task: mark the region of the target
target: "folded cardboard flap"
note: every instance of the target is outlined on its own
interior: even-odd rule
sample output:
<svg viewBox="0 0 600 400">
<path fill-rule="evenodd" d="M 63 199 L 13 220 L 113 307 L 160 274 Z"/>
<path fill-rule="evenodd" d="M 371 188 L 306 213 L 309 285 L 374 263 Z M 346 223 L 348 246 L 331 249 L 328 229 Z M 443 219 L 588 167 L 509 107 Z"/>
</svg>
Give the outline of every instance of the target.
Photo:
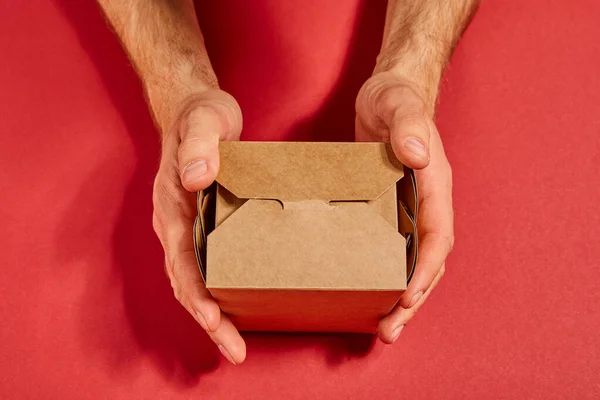
<svg viewBox="0 0 600 400">
<path fill-rule="evenodd" d="M 254 288 L 313 290 L 403 290 L 406 283 L 406 270 L 402 267 L 406 264 L 405 239 L 370 206 L 364 202 L 341 203 L 328 209 L 312 208 L 285 210 L 277 200 L 249 200 L 229 217 L 208 236 L 208 244 L 206 284 L 208 288 Z"/>
<path fill-rule="evenodd" d="M 388 143 L 300 143 L 224 142 L 220 144 L 221 166 L 211 197 L 199 192 L 198 201 L 199 215 L 194 229 L 196 253 L 206 285 L 226 313 L 244 330 L 282 330 L 372 332 L 378 319 L 390 311 L 405 288 L 416 259 L 416 188 L 412 171 L 406 170 L 409 179 L 402 179 L 406 172 L 393 154 Z M 300 323 L 289 315 L 302 315 Z M 328 312 L 314 311 L 327 306 Z"/>
<path fill-rule="evenodd" d="M 301 143 L 279 142 L 275 143 L 259 142 L 227 142 L 220 145 L 221 163 L 217 182 L 240 199 L 276 199 L 282 201 L 319 200 L 336 201 L 366 201 L 375 199 L 391 186 L 401 179 L 404 173 L 402 166 L 393 154 L 390 147 L 376 143 Z"/>
<path fill-rule="evenodd" d="M 390 225 L 394 227 L 397 232 L 398 228 L 398 222 L 399 224 L 398 215 L 397 185 L 392 185 L 391 187 L 378 197 L 376 199 L 368 201 L 368 204 L 376 210 Z"/>
</svg>

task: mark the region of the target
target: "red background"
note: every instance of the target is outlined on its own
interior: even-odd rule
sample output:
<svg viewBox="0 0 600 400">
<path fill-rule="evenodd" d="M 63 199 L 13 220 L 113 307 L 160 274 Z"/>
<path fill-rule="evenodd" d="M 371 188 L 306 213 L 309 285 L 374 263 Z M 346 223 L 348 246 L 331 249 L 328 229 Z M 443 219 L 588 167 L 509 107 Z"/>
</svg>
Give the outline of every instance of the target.
<svg viewBox="0 0 600 400">
<path fill-rule="evenodd" d="M 459 46 L 444 79 L 437 121 L 455 174 L 456 249 L 448 261 L 446 278 L 392 348 L 352 335 L 248 335 L 248 362 L 238 367 L 229 365 L 174 299 L 163 271 L 161 249 L 151 227 L 151 185 L 160 149 L 136 77 L 92 1 L 54 0 L 50 2 L 6 0 L 0 6 L 0 240 L 2 251 L 0 282 L 0 397 L 13 399 L 250 398 L 329 399 L 396 398 L 427 399 L 555 399 L 600 397 L 598 258 L 600 254 L 599 180 L 600 144 L 600 3 L 593 1 L 485 1 Z M 205 1 L 200 4 L 209 49 L 223 87 L 238 98 L 245 114 L 245 139 L 308 140 L 351 139 L 354 96 L 371 70 L 380 41 L 385 5 L 380 1 L 281 1 Z"/>
</svg>

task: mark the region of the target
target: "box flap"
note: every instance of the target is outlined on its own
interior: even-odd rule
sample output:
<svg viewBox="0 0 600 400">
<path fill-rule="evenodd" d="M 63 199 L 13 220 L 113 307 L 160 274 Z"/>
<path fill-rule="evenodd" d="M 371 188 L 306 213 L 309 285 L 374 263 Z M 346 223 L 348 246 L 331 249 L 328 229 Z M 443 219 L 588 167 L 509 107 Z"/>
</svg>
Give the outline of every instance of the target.
<svg viewBox="0 0 600 400">
<path fill-rule="evenodd" d="M 402 178 L 404 173 L 402 165 L 396 158 L 389 144 L 379 143 L 325 143 L 291 142 L 220 142 L 221 165 L 216 181 L 240 199 L 275 199 L 283 201 L 320 200 L 364 201 L 375 199 Z"/>
<path fill-rule="evenodd" d="M 247 201 L 208 236 L 207 262 L 211 267 L 207 270 L 206 283 L 208 288 L 255 288 L 313 290 L 404 290 L 406 286 L 406 269 L 398 267 L 406 264 L 406 249 L 405 238 L 377 212 L 375 208 L 364 202 L 341 203 L 317 210 L 313 208 L 285 210 L 278 201 L 253 199 Z"/>
<path fill-rule="evenodd" d="M 397 185 L 394 185 L 377 198 L 368 202 L 368 204 L 375 208 L 382 217 L 392 226 L 397 230 L 398 228 L 398 213 L 397 190 Z"/>
</svg>

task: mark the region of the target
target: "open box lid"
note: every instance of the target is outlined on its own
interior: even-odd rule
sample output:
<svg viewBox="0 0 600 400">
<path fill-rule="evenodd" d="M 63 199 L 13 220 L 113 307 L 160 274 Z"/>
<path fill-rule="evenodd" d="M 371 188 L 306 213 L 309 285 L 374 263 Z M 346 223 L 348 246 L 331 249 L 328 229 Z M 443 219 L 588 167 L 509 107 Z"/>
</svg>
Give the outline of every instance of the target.
<svg viewBox="0 0 600 400">
<path fill-rule="evenodd" d="M 235 282 L 243 282 L 243 287 L 260 287 L 267 280 L 269 285 L 280 288 L 292 287 L 315 288 L 315 282 L 321 282 L 317 288 L 376 289 L 398 288 L 398 280 L 408 281 L 416 262 L 416 187 L 412 171 L 403 167 L 395 157 L 389 144 L 375 143 L 316 143 L 222 142 L 220 146 L 221 167 L 216 182 L 239 199 L 254 199 L 241 207 L 211 234 L 211 255 L 217 265 L 238 265 L 245 276 L 239 276 L 233 268 L 224 274 L 212 273 L 209 283 L 229 287 Z M 394 190 L 398 181 L 400 206 L 398 216 L 401 236 L 366 203 Z M 206 208 L 204 193 L 199 193 L 199 214 L 194 231 L 196 252 L 203 276 L 206 281 L 206 239 L 202 208 Z M 377 281 L 368 276 L 368 264 L 376 262 L 377 254 L 385 254 L 389 269 L 405 261 L 408 269 L 387 283 L 382 276 Z M 291 269 L 273 272 L 270 279 L 260 265 L 278 263 L 285 259 L 272 254 L 281 251 Z M 287 277 L 294 268 L 293 251 L 301 252 L 294 256 L 303 258 L 302 276 L 296 274 L 293 280 Z M 328 265 L 335 264 L 334 272 L 323 275 L 322 262 Z M 254 249 L 266 246 L 265 252 L 246 254 L 249 248 Z M 306 270 L 307 255 L 311 265 L 315 265 L 314 270 Z M 312 210 L 313 214 L 291 212 Z M 355 286 L 355 277 L 363 282 Z M 317 246 L 317 251 L 311 251 L 309 246 Z M 226 249 L 218 243 L 229 243 Z M 366 264 L 361 269 L 352 265 Z"/>
</svg>

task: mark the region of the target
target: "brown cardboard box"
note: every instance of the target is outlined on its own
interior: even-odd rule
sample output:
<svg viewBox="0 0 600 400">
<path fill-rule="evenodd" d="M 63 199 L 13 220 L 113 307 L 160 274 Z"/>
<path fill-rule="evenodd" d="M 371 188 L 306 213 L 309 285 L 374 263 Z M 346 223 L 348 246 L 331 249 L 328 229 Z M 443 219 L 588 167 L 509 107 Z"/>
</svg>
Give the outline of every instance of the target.
<svg viewBox="0 0 600 400">
<path fill-rule="evenodd" d="M 374 332 L 379 319 L 392 310 L 406 286 L 416 262 L 417 244 L 416 219 L 418 202 L 414 174 L 398 162 L 388 143 L 366 143 L 221 142 L 220 147 L 221 166 L 215 185 L 198 195 L 198 216 L 194 230 L 197 257 L 207 288 L 239 329 L 253 331 Z"/>
</svg>

